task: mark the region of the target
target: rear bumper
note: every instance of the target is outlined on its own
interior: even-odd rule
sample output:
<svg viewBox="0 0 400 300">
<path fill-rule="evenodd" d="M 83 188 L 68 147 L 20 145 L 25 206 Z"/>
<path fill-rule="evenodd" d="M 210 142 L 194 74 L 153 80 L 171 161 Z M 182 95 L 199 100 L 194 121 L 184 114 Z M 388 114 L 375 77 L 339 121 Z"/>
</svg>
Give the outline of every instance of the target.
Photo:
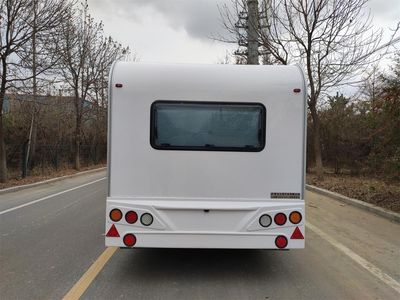
<svg viewBox="0 0 400 300">
<path fill-rule="evenodd" d="M 122 238 L 127 234 L 133 234 L 136 238 L 136 242 L 133 248 L 204 248 L 257 249 L 278 249 L 275 242 L 277 236 L 285 236 L 288 242 L 284 249 L 295 249 L 304 248 L 305 239 L 291 238 L 297 226 L 305 238 L 305 224 L 304 201 L 289 199 L 285 200 L 241 201 L 196 201 L 164 200 L 113 199 L 107 198 L 106 225 L 106 235 L 113 224 L 119 233 L 119 237 L 105 237 L 106 246 L 126 247 Z M 119 208 L 124 216 L 127 211 L 134 210 L 139 215 L 138 221 L 134 224 L 128 224 L 123 218 L 118 222 L 112 222 L 109 217 L 109 212 L 115 208 Z M 289 220 L 289 213 L 296 210 L 304 216 L 299 224 L 292 224 Z M 143 226 L 140 222 L 140 216 L 145 213 L 150 213 L 154 219 L 153 223 L 149 226 Z M 288 219 L 284 225 L 280 226 L 274 223 L 274 215 L 279 212 L 287 215 Z M 259 217 L 264 214 L 271 215 L 272 223 L 269 227 L 262 227 L 259 222 Z"/>
<path fill-rule="evenodd" d="M 279 234 L 273 233 L 269 234 L 251 233 L 228 233 L 216 232 L 212 233 L 198 232 L 145 232 L 127 231 L 123 234 L 131 233 L 135 235 L 137 239 L 137 242 L 133 248 L 200 248 L 233 249 L 277 249 L 275 242 L 276 237 L 283 234 Z M 304 240 L 290 240 L 288 237 L 288 245 L 285 249 L 298 249 L 304 248 Z M 121 241 L 120 239 L 110 238 L 106 238 L 106 245 L 109 246 L 126 247 Z"/>
</svg>

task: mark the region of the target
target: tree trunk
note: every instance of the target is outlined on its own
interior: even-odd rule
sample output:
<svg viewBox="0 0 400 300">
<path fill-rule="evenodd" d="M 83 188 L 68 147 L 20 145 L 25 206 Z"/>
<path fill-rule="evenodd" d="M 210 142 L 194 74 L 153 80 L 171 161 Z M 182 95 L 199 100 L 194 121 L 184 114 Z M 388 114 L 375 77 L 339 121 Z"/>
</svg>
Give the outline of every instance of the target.
<svg viewBox="0 0 400 300">
<path fill-rule="evenodd" d="M 3 183 L 7 181 L 7 172 L 6 151 L 4 139 L 3 118 L 3 104 L 5 99 L 6 83 L 6 63 L 4 59 L 2 61 L 2 70 L 3 74 L 1 82 L 0 91 L 0 182 Z"/>
<path fill-rule="evenodd" d="M 32 170 L 35 166 L 36 151 L 37 141 L 37 130 L 38 122 L 37 117 L 38 117 L 37 113 L 38 113 L 36 109 L 34 107 L 35 111 L 33 112 L 35 115 L 35 116 L 33 120 L 32 129 L 32 133 L 30 143 L 29 165 L 30 170 Z"/>
<path fill-rule="evenodd" d="M 7 182 L 7 171 L 6 156 L 6 152 L 4 140 L 3 121 L 3 114 L 1 111 L 0 118 L 0 182 L 2 183 Z M 3 102 L 3 98 L 1 101 L 1 105 Z"/>
<path fill-rule="evenodd" d="M 75 142 L 75 166 L 74 166 L 77 171 L 80 171 L 80 142 L 77 134 Z"/>
<path fill-rule="evenodd" d="M 79 171 L 80 169 L 80 146 L 81 142 L 82 110 L 82 99 L 79 97 L 78 82 L 79 79 L 76 79 L 75 90 L 74 95 L 75 93 L 75 98 L 74 100 L 76 117 L 75 132 L 75 145 L 74 149 L 75 159 L 75 169 Z"/>
<path fill-rule="evenodd" d="M 30 159 L 28 161 L 31 171 L 34 167 L 35 163 L 35 158 L 37 139 L 38 114 L 37 103 L 37 75 L 36 46 L 36 36 L 37 26 L 36 22 L 37 16 L 37 0 L 33 1 L 33 7 L 34 17 L 33 21 L 32 42 L 32 76 L 33 74 L 32 83 L 33 108 L 32 112 L 33 114 L 32 121 L 33 119 L 32 125 L 32 129 L 30 139 L 29 141 L 30 145 L 30 153 L 27 154 Z"/>
<path fill-rule="evenodd" d="M 80 153 L 81 135 L 81 118 L 80 113 L 78 110 L 76 118 L 75 137 L 75 169 L 79 171 L 80 169 Z M 78 99 L 76 99 L 76 101 L 81 101 Z"/>
<path fill-rule="evenodd" d="M 35 114 L 32 112 L 31 122 L 29 134 L 26 144 L 26 148 L 24 144 L 23 151 L 23 160 L 22 158 L 23 163 L 23 167 L 22 178 L 25 178 L 27 175 L 28 164 L 29 162 L 30 148 L 32 137 L 33 126 Z"/>
<path fill-rule="evenodd" d="M 322 155 L 320 141 L 320 130 L 319 121 L 316 108 L 315 105 L 309 105 L 313 122 L 313 129 L 314 133 L 313 138 L 314 152 L 315 158 L 316 174 L 318 179 L 321 180 L 323 179 L 323 172 Z"/>
</svg>

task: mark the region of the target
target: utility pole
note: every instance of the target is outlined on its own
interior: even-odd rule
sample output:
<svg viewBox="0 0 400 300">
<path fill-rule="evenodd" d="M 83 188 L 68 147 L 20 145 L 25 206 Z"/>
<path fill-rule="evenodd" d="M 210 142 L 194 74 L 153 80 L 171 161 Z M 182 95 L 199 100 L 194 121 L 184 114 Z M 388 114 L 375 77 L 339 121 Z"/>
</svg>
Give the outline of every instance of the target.
<svg viewBox="0 0 400 300">
<path fill-rule="evenodd" d="M 248 11 L 247 26 L 247 64 L 259 64 L 259 54 L 258 50 L 259 46 L 258 37 L 259 22 L 258 5 L 258 0 L 247 0 L 247 7 Z"/>
<path fill-rule="evenodd" d="M 235 51 L 235 55 L 241 58 L 241 60 L 245 59 L 245 64 L 259 64 L 259 41 L 258 37 L 259 31 L 259 4 L 258 0 L 246 0 L 244 10 L 238 13 L 238 20 L 235 24 L 238 34 L 238 41 L 239 49 Z"/>
</svg>

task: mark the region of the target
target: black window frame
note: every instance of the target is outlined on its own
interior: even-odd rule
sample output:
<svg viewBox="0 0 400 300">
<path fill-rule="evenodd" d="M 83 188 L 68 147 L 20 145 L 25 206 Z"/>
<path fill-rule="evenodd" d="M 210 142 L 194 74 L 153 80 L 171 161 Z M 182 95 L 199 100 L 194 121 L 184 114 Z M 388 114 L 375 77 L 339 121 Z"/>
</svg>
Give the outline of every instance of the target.
<svg viewBox="0 0 400 300">
<path fill-rule="evenodd" d="M 151 147 L 157 150 L 170 150 L 193 151 L 217 151 L 240 152 L 260 152 L 264 150 L 266 142 L 266 122 L 267 112 L 265 107 L 262 103 L 256 102 L 243 102 L 201 101 L 191 101 L 169 100 L 156 100 L 151 104 L 150 111 L 150 143 Z M 261 108 L 261 114 L 262 122 L 259 135 L 260 135 L 260 141 L 261 143 L 259 147 L 229 147 L 207 146 L 185 146 L 163 145 L 160 146 L 155 143 L 155 113 L 156 111 L 155 106 L 160 103 L 169 104 L 190 104 L 221 105 L 232 105 L 253 106 L 257 106 Z"/>
</svg>

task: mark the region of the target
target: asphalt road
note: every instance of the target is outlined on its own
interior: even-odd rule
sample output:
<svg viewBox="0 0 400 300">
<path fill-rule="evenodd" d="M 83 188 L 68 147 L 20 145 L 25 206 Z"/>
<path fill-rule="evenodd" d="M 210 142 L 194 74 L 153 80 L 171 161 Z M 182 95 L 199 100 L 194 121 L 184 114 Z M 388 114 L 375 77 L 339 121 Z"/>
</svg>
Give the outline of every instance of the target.
<svg viewBox="0 0 400 300">
<path fill-rule="evenodd" d="M 78 285 L 83 293 L 81 299 L 309 299 L 400 299 L 400 225 L 361 210 L 310 192 L 306 196 L 307 220 L 306 249 L 285 251 L 247 250 L 205 250 L 143 249 L 130 250 L 116 249 L 103 267 L 94 267 L 104 254 L 104 237 L 106 183 L 104 171 L 6 194 L 0 195 L 0 299 L 60 299 Z M 98 275 L 91 281 L 81 279 L 88 270 L 97 269 Z"/>
</svg>

